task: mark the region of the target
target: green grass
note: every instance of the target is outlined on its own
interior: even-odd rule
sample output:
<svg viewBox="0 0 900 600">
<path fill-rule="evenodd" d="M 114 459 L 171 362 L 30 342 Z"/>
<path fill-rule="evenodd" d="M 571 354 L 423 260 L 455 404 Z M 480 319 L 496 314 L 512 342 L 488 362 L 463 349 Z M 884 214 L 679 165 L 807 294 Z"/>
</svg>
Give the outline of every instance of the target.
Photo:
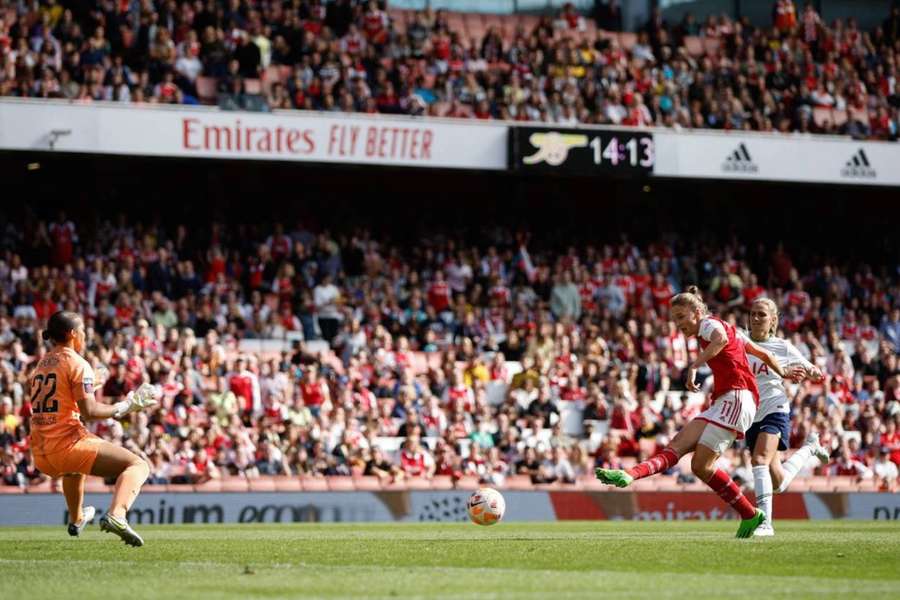
<svg viewBox="0 0 900 600">
<path fill-rule="evenodd" d="M 92 525 L 80 539 L 69 539 L 63 527 L 0 528 L 0 595 L 9 598 L 238 598 L 261 597 L 500 598 L 571 598 L 607 596 L 619 598 L 709 598 L 746 597 L 807 598 L 842 597 L 887 599 L 900 597 L 900 524 L 884 522 L 778 522 L 776 538 L 735 540 L 736 521 L 724 522 L 596 522 L 521 524 L 504 523 L 488 529 L 466 524 L 390 525 L 202 525 L 141 527 L 147 545 L 139 549 L 128 548 Z"/>
</svg>

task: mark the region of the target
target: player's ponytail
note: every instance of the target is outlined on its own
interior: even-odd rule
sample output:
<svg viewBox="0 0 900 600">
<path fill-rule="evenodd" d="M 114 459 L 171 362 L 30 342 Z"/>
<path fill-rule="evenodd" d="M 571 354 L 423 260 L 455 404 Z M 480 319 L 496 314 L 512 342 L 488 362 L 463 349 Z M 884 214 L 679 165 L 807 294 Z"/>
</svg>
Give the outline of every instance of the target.
<svg viewBox="0 0 900 600">
<path fill-rule="evenodd" d="M 42 333 L 43 339 L 60 344 L 64 343 L 68 340 L 69 332 L 78 328 L 81 323 L 81 318 L 77 313 L 70 311 L 58 311 L 52 315 L 48 320 L 47 327 Z"/>
<path fill-rule="evenodd" d="M 708 308 L 704 302 L 699 287 L 692 285 L 687 287 L 685 291 L 672 297 L 671 302 L 671 306 L 686 306 L 700 311 L 703 316 L 709 313 Z"/>
</svg>

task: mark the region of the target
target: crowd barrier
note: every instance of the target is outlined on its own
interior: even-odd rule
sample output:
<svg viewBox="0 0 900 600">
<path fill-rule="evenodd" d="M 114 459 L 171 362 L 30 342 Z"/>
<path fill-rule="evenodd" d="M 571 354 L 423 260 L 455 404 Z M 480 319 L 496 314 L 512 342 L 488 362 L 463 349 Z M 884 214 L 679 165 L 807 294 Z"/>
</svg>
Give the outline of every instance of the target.
<svg viewBox="0 0 900 600">
<path fill-rule="evenodd" d="M 465 505 L 467 497 L 479 482 L 469 478 L 454 482 L 444 478 L 383 485 L 375 478 L 268 478 L 253 480 L 226 480 L 197 485 L 146 485 L 129 516 L 136 524 L 288 522 L 453 522 L 466 520 Z M 507 521 L 602 520 L 709 520 L 732 519 L 735 515 L 701 484 L 678 484 L 674 478 L 652 478 L 627 490 L 614 490 L 586 479 L 574 484 L 533 485 L 519 481 L 500 488 L 507 501 Z M 874 491 L 874 486 L 850 489 L 849 482 L 830 477 L 796 481 L 795 491 L 777 496 L 776 506 L 777 519 L 837 519 L 900 520 L 900 494 Z M 25 493 L 9 486 L 0 490 L 0 525 L 51 525 L 65 523 L 68 517 L 62 494 L 53 492 L 49 483 Z M 111 501 L 110 487 L 89 481 L 85 503 L 103 508 Z"/>
</svg>

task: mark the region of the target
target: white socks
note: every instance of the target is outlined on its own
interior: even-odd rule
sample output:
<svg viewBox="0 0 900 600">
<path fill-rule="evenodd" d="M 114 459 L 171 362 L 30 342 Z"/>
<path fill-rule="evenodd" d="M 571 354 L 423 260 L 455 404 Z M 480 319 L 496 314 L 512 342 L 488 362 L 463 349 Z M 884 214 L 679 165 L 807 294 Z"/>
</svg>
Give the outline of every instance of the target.
<svg viewBox="0 0 900 600">
<path fill-rule="evenodd" d="M 812 446 L 805 445 L 799 449 L 787 460 L 783 462 L 782 467 L 784 474 L 783 481 L 775 493 L 783 493 L 789 486 L 798 473 L 801 471 L 812 456 Z"/>
<path fill-rule="evenodd" d="M 769 470 L 769 466 L 766 465 L 762 466 L 755 466 L 752 468 L 754 480 L 754 486 L 757 507 L 765 513 L 766 517 L 766 523 L 771 523 L 772 515 L 772 500 L 773 486 L 771 476 Z"/>
</svg>

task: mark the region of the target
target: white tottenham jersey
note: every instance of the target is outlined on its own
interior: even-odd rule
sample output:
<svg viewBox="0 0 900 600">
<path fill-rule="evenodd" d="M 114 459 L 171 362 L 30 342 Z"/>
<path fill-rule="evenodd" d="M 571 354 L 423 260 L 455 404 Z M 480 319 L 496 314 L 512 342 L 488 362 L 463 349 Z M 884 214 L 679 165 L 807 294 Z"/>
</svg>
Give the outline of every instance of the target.
<svg viewBox="0 0 900 600">
<path fill-rule="evenodd" d="M 782 378 L 772 371 L 765 363 L 755 356 L 748 354 L 747 358 L 752 371 L 756 378 L 759 391 L 760 404 L 755 419 L 756 423 L 767 415 L 775 413 L 790 413 L 790 405 Z M 782 368 L 799 364 L 810 370 L 813 366 L 800 352 L 796 347 L 787 340 L 776 337 L 770 337 L 766 342 L 753 342 L 772 353 Z M 750 339 L 746 332 L 741 331 L 745 339 Z"/>
</svg>

